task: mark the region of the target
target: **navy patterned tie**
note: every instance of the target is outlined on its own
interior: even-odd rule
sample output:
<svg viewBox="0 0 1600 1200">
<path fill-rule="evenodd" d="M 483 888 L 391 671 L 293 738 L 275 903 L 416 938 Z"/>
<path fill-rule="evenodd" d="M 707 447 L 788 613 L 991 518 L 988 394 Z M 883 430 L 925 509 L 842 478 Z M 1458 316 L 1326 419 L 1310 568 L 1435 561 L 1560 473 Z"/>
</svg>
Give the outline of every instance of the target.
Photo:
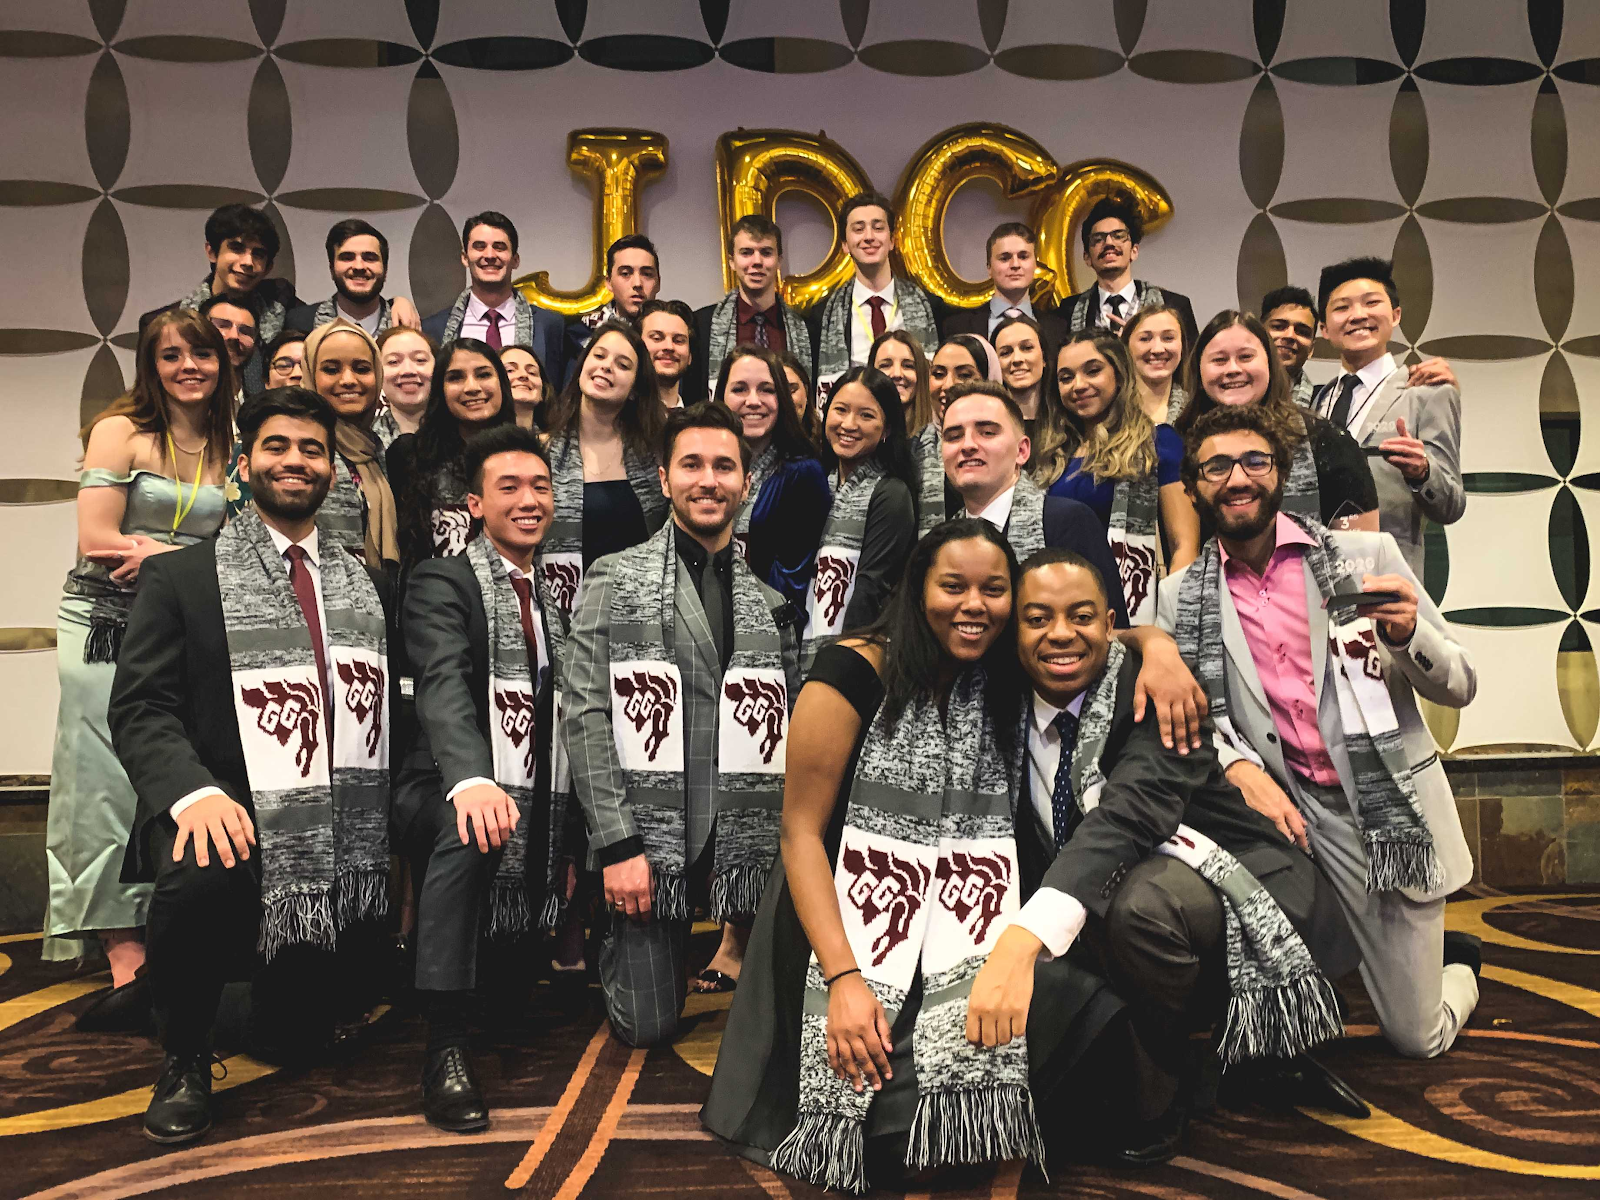
<svg viewBox="0 0 1600 1200">
<path fill-rule="evenodd" d="M 1068 841 L 1083 818 L 1072 787 L 1072 763 L 1079 723 L 1078 717 L 1069 710 L 1062 710 L 1052 722 L 1060 737 L 1060 756 L 1052 793 L 1051 812 L 1055 843 L 1058 850 Z"/>
</svg>

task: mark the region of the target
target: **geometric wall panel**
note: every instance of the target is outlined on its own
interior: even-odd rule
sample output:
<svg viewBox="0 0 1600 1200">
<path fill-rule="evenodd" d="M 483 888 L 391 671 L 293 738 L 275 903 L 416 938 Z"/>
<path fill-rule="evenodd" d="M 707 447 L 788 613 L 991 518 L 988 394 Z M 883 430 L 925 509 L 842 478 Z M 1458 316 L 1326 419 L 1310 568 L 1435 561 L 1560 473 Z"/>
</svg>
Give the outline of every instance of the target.
<svg viewBox="0 0 1600 1200">
<path fill-rule="evenodd" d="M 1582 749 L 1568 728 L 1556 687 L 1557 654 L 1566 622 L 1512 629 L 1487 629 L 1457 625 L 1453 633 L 1470 657 L 1478 679 L 1475 701 L 1460 712 L 1459 729 L 1450 749 L 1456 753 L 1473 747 L 1509 744 L 1536 744 L 1564 750 Z"/>
<path fill-rule="evenodd" d="M 1527 493 L 1507 494 L 1476 494 L 1470 497 L 1462 520 L 1446 528 L 1452 553 L 1449 583 L 1440 609 L 1448 615 L 1463 610 L 1476 610 L 1488 607 L 1519 607 L 1551 610 L 1565 614 L 1571 612 L 1558 587 L 1551 567 L 1548 528 L 1552 501 L 1559 489 L 1553 487 Z"/>
</svg>

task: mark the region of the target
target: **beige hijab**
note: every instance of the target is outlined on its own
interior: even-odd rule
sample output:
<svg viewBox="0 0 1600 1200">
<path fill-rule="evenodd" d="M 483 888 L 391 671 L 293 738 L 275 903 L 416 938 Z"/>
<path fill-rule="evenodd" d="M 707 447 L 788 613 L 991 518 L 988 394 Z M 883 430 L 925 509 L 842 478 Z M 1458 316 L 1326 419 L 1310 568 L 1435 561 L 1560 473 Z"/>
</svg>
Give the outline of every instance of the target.
<svg viewBox="0 0 1600 1200">
<path fill-rule="evenodd" d="M 316 371 L 320 349 L 327 337 L 335 333 L 347 333 L 359 337 L 369 349 L 374 369 L 375 384 L 373 404 L 359 424 L 340 416 L 336 426 L 337 450 L 357 476 L 367 507 L 365 561 L 372 566 L 400 561 L 395 502 L 385 472 L 383 448 L 369 427 L 381 389 L 380 356 L 376 342 L 364 328 L 340 316 L 316 328 L 304 340 L 304 369 L 308 385 L 316 389 Z"/>
</svg>

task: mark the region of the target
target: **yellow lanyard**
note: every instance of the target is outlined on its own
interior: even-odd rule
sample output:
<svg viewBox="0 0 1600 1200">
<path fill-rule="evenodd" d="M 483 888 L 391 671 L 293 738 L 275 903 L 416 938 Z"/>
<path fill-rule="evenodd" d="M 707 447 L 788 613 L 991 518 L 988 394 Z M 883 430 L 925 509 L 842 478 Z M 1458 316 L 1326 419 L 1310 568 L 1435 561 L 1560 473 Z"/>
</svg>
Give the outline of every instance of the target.
<svg viewBox="0 0 1600 1200">
<path fill-rule="evenodd" d="M 174 478 L 178 495 L 172 527 L 172 533 L 176 535 L 183 521 L 192 510 L 196 501 L 204 469 L 205 457 L 205 449 L 203 445 L 194 481 L 190 491 L 187 504 L 184 503 L 182 477 Z M 166 435 L 176 475 L 178 471 L 177 449 L 169 429 Z"/>
</svg>

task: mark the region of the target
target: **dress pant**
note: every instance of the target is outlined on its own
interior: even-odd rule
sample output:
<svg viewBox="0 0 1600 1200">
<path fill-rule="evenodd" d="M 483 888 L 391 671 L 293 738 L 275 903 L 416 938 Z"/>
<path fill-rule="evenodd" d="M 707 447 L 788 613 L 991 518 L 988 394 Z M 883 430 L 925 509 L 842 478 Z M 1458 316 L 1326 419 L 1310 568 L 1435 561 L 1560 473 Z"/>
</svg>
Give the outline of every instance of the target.
<svg viewBox="0 0 1600 1200">
<path fill-rule="evenodd" d="M 1359 823 L 1342 788 L 1326 788 L 1299 777 L 1293 780 L 1315 860 L 1339 897 L 1362 956 L 1360 970 L 1384 1035 L 1395 1049 L 1408 1057 L 1431 1058 L 1448 1050 L 1479 1000 L 1478 982 L 1470 968 L 1463 964 L 1442 965 L 1445 900 L 1414 901 L 1398 891 L 1371 893 L 1366 888 L 1367 862 Z"/>
</svg>

